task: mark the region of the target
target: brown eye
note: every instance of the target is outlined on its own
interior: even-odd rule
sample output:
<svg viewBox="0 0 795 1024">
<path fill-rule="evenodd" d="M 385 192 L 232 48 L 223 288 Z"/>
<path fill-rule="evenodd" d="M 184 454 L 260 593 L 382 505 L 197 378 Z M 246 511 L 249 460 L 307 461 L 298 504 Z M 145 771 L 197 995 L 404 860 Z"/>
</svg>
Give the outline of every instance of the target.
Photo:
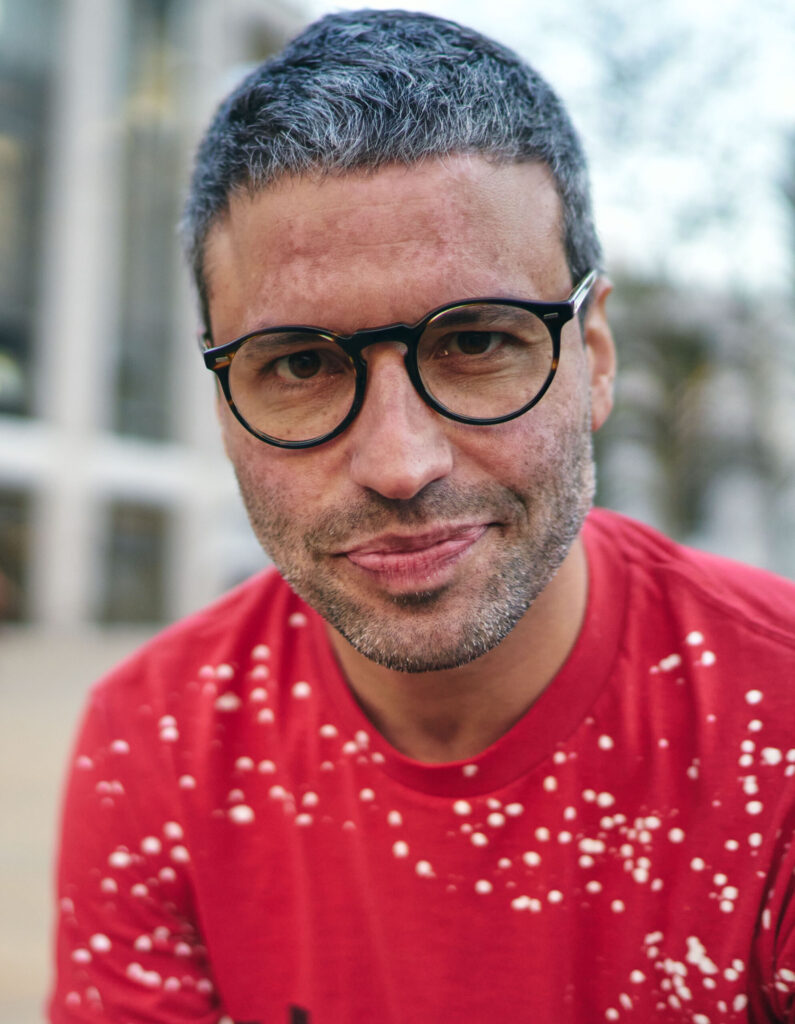
<svg viewBox="0 0 795 1024">
<path fill-rule="evenodd" d="M 310 379 L 320 371 L 322 364 L 321 355 L 315 350 L 304 350 L 292 354 L 281 360 L 280 371 L 281 375 L 303 380 Z"/>
<path fill-rule="evenodd" d="M 448 336 L 443 347 L 443 354 L 449 356 L 481 356 L 495 352 L 511 340 L 510 336 L 498 331 L 457 331 Z"/>
<path fill-rule="evenodd" d="M 460 332 L 455 336 L 455 340 L 451 348 L 455 348 L 461 353 L 465 355 L 478 355 L 483 354 L 488 351 L 492 346 L 493 340 L 498 336 L 491 332 L 483 332 L 468 331 L 464 332 Z"/>
</svg>

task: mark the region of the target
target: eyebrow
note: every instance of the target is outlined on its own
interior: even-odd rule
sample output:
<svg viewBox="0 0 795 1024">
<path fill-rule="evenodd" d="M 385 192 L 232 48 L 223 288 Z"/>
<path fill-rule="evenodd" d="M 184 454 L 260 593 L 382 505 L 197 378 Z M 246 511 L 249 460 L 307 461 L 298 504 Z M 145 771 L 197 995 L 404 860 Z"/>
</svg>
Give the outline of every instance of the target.
<svg viewBox="0 0 795 1024">
<path fill-rule="evenodd" d="M 454 303 L 435 315 L 443 321 L 438 326 L 453 327 L 464 325 L 489 326 L 498 323 L 505 325 L 527 323 L 528 311 L 520 307 L 475 301 L 468 305 Z M 277 346 L 270 339 L 277 338 L 279 343 L 287 344 L 316 339 L 318 343 L 330 340 L 347 339 L 361 332 L 356 330 L 352 335 L 344 335 L 325 328 L 294 325 L 265 325 L 251 332 L 247 337 L 247 343 L 259 342 L 258 347 L 268 348 Z M 402 322 L 361 329 L 378 331 L 393 326 L 417 326 L 402 323 Z M 416 323 L 421 324 L 427 318 L 427 314 Z M 437 326 L 435 322 L 431 326 Z"/>
<path fill-rule="evenodd" d="M 492 304 L 485 303 L 455 308 L 437 315 L 443 326 L 459 326 L 463 324 L 474 324 L 486 326 L 496 323 L 505 324 L 527 323 L 528 311 L 517 307 L 507 305 L 499 306 Z M 437 326 L 436 321 L 431 326 Z"/>
<path fill-rule="evenodd" d="M 321 344 L 330 340 L 326 332 L 320 333 L 298 327 L 268 327 L 252 333 L 246 340 L 247 347 L 251 346 L 250 350 L 262 348 L 267 349 L 277 348 L 281 345 L 287 345 L 295 343 L 309 343 Z"/>
</svg>

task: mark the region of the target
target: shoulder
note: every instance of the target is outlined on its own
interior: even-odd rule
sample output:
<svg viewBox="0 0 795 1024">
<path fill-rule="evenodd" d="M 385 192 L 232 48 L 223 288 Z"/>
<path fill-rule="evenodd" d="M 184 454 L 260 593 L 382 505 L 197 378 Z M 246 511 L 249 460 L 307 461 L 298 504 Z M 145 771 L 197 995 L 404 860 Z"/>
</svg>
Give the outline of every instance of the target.
<svg viewBox="0 0 795 1024">
<path fill-rule="evenodd" d="M 593 511 L 587 520 L 586 539 L 598 572 L 609 572 L 610 562 L 619 556 L 633 578 L 632 598 L 642 607 L 644 598 L 686 621 L 695 621 L 694 615 L 721 625 L 724 633 L 732 631 L 747 642 L 753 636 L 795 659 L 795 583 L 764 570 L 678 544 L 652 528 L 613 512 L 599 509 Z"/>
<path fill-rule="evenodd" d="M 94 700 L 123 696 L 162 705 L 178 690 L 236 669 L 238 664 L 249 660 L 255 649 L 280 651 L 289 643 L 291 618 L 305 616 L 309 611 L 274 568 L 269 568 L 254 576 L 201 610 L 169 626 L 114 668 L 93 687 Z"/>
</svg>

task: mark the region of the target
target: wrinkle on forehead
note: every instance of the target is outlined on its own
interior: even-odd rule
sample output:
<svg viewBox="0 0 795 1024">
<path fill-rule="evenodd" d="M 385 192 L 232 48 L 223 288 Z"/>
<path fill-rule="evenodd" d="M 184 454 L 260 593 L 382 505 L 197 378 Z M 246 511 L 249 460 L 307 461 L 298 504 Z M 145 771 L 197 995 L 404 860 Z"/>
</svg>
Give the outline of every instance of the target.
<svg viewBox="0 0 795 1024">
<path fill-rule="evenodd" d="M 318 191 L 302 189 L 299 196 L 294 193 L 304 179 L 291 179 L 253 196 L 235 196 L 231 201 L 226 220 L 228 226 L 234 221 L 238 243 L 248 249 L 253 244 L 267 246 L 270 238 L 279 238 L 279 255 L 284 259 L 328 260 L 359 251 L 410 245 L 434 247 L 444 243 L 448 239 L 447 218 L 456 219 L 456 210 L 464 205 L 464 197 L 449 188 L 439 194 L 435 209 L 429 211 L 425 197 L 409 194 L 396 195 L 389 188 L 393 174 L 385 170 L 386 180 L 354 174 L 334 179 L 324 179 L 318 186 Z M 261 232 L 261 225 L 250 214 L 263 195 L 270 197 L 267 230 L 257 242 L 255 235 Z M 401 168 L 397 182 L 410 181 L 411 171 Z M 351 188 L 356 188 L 358 198 L 352 217 Z M 216 247 L 218 232 L 213 232 L 209 241 L 210 250 Z M 386 239 L 376 237 L 386 228 L 393 228 Z"/>
<path fill-rule="evenodd" d="M 411 196 L 401 202 L 396 199 L 380 199 L 370 196 L 357 208 L 355 221 L 351 220 L 350 203 L 325 204 L 322 208 L 309 207 L 296 212 L 290 219 L 285 255 L 291 257 L 316 256 L 320 254 L 335 254 L 382 246 L 389 248 L 413 243 L 427 245 L 437 244 L 444 240 L 443 222 L 437 217 L 432 217 L 419 201 L 412 202 Z M 384 225 L 394 225 L 394 230 L 386 240 L 375 239 L 376 231 Z M 406 224 L 406 211 L 413 207 L 416 214 Z M 318 244 L 320 234 L 326 244 Z M 281 225 L 276 221 L 272 227 L 278 229 Z M 450 204 L 442 197 L 444 205 Z"/>
<path fill-rule="evenodd" d="M 490 164 L 481 158 L 456 157 L 410 167 L 387 167 L 374 172 L 350 172 L 339 176 L 283 178 L 262 192 L 235 194 L 226 215 L 211 230 L 207 245 L 207 279 L 212 308 L 230 285 L 245 291 L 248 322 L 235 325 L 235 331 L 254 330 L 265 322 L 287 322 L 282 310 L 272 309 L 274 296 L 295 292 L 295 281 L 302 281 L 310 313 L 312 292 L 351 294 L 351 323 L 322 324 L 344 332 L 367 324 L 355 323 L 357 303 L 368 306 L 367 287 L 375 288 L 377 275 L 394 286 L 396 309 L 385 309 L 381 322 L 414 319 L 443 302 L 485 295 L 511 295 L 519 259 L 529 282 L 522 297 L 540 297 L 560 290 L 557 279 L 566 274 L 559 200 L 550 172 L 541 164 Z M 409 281 L 417 305 L 407 310 L 402 295 Z M 550 277 L 550 248 L 561 250 Z M 446 293 L 440 296 L 435 282 L 446 279 Z"/>
</svg>

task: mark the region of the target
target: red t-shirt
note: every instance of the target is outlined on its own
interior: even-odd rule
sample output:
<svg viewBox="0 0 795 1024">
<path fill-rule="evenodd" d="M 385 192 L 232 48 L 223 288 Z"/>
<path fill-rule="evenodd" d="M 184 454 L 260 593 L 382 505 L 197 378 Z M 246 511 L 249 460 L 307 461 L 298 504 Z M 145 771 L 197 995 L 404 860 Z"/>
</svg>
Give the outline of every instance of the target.
<svg viewBox="0 0 795 1024">
<path fill-rule="evenodd" d="M 208 609 L 166 631 L 94 688 L 74 758 L 66 800 L 60 869 L 58 981 L 51 1003 L 51 1021 L 173 1022 L 198 1021 L 418 1024 L 649 1022 L 795 1021 L 795 728 L 795 587 L 770 575 L 681 548 L 642 526 L 607 512 L 594 512 L 584 528 L 591 577 L 587 617 L 570 659 L 521 721 L 490 748 L 468 762 L 428 766 L 400 755 L 375 731 L 349 693 L 320 620 L 273 571 L 259 575 Z"/>
</svg>

